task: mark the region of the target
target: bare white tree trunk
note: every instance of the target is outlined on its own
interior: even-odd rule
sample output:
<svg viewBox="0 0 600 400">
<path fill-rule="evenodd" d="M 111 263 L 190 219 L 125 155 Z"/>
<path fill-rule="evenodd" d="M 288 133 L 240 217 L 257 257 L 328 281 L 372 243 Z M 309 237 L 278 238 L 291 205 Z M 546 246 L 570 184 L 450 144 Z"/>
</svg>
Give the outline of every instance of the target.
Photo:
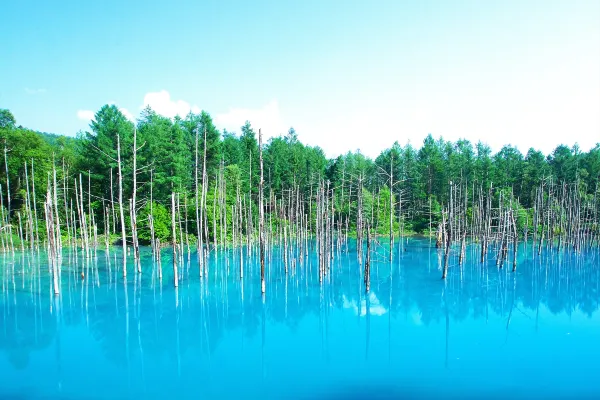
<svg viewBox="0 0 600 400">
<path fill-rule="evenodd" d="M 131 215 L 132 234 L 134 251 L 134 263 L 138 273 L 142 273 L 141 267 L 137 229 L 136 195 L 137 193 L 137 150 L 138 152 L 137 143 L 137 130 L 134 125 L 133 146 L 133 185 L 132 192 Z"/>
<path fill-rule="evenodd" d="M 65 169 L 64 156 L 62 160 L 63 182 L 63 201 L 65 213 L 65 222 L 67 229 L 67 242 L 70 246 L 71 242 L 71 231 L 70 218 L 68 210 L 67 193 L 67 175 L 68 169 Z M 37 236 L 37 220 L 36 222 L 36 238 Z M 33 166 L 33 159 L 32 161 L 32 168 Z"/>
<path fill-rule="evenodd" d="M 25 169 L 26 191 L 26 200 L 27 222 L 27 226 L 28 224 L 27 230 L 29 238 L 29 245 L 32 252 L 35 246 L 34 224 L 32 212 L 31 207 L 31 200 L 29 186 L 29 180 L 27 162 L 25 162 L 24 165 Z"/>
<path fill-rule="evenodd" d="M 48 187 L 45 206 L 46 219 L 47 225 L 48 239 L 49 259 L 51 263 L 52 267 L 53 284 L 54 294 L 58 295 L 60 290 L 59 286 L 58 271 L 58 261 L 55 232 L 54 222 L 53 215 L 54 210 L 52 202 L 52 195 L 49 187 Z"/>
<path fill-rule="evenodd" d="M 204 258 L 203 236 L 208 243 L 208 227 L 206 211 L 207 184 L 206 163 L 206 156 L 207 152 L 206 145 L 206 136 L 207 138 L 206 128 L 204 128 L 204 141 L 203 160 L 202 183 L 201 201 L 200 216 L 200 230 L 199 234 L 200 240 L 200 247 L 202 251 L 202 258 Z M 204 276 L 207 276 L 208 272 L 208 266 L 204 265 Z"/>
<path fill-rule="evenodd" d="M 87 221 L 83 206 L 83 194 L 82 177 L 80 173 L 79 178 L 79 197 L 80 219 L 80 230 L 82 231 L 82 235 L 84 243 L 86 253 L 86 257 L 88 258 L 90 257 L 89 250 L 89 239 L 87 227 Z M 75 183 L 77 186 L 77 182 L 75 179 Z"/>
<path fill-rule="evenodd" d="M 110 172 L 110 192 L 111 200 L 112 220 L 112 231 L 116 233 L 116 215 L 114 203 L 114 195 L 113 186 L 114 188 L 113 181 L 113 170 L 111 167 Z"/>
<path fill-rule="evenodd" d="M 259 158 L 260 170 L 259 193 L 259 218 L 260 252 L 261 281 L 261 293 L 264 294 L 266 289 L 265 286 L 265 253 L 264 210 L 263 198 L 264 196 L 263 192 L 264 186 L 263 161 L 262 152 L 262 136 L 261 129 L 259 129 Z"/>
<path fill-rule="evenodd" d="M 158 247 L 156 242 L 154 226 L 153 211 L 153 169 L 150 172 L 150 207 L 149 222 L 148 220 L 151 237 L 151 241 L 152 253 L 155 260 L 159 258 L 160 250 Z"/>
<path fill-rule="evenodd" d="M 5 158 L 6 185 L 7 183 L 7 205 L 8 217 L 10 221 L 11 204 L 10 185 L 9 173 L 8 164 L 8 150 L 5 142 L 4 152 Z"/>
<path fill-rule="evenodd" d="M 175 194 L 173 191 L 171 200 L 172 210 L 172 238 L 173 260 L 174 286 L 178 287 L 178 278 L 177 255 L 177 236 L 176 232 L 175 203 Z"/>
<path fill-rule="evenodd" d="M 60 223 L 58 209 L 57 184 L 56 177 L 56 169 L 54 157 L 53 153 L 53 197 L 54 205 L 55 219 L 54 224 L 55 222 L 56 236 L 56 252 L 60 252 L 62 248 L 62 240 L 61 236 Z"/>
<path fill-rule="evenodd" d="M 10 242 L 11 250 L 14 256 L 14 246 L 12 234 L 12 225 L 10 220 L 11 216 L 11 203 L 10 184 L 8 164 L 8 150 L 5 142 L 4 152 L 5 160 L 6 183 L 7 189 L 7 215 L 6 220 Z"/>
<path fill-rule="evenodd" d="M 37 203 L 36 198 L 35 183 L 34 164 L 33 159 L 32 157 L 31 164 L 32 186 L 33 204 L 35 223 L 36 246 L 39 246 L 39 233 L 38 224 Z"/>
<path fill-rule="evenodd" d="M 365 265 L 364 276 L 365 290 L 368 294 L 370 290 L 370 275 L 371 253 L 371 247 L 370 228 L 370 224 L 367 224 L 366 231 L 367 234 L 366 237 L 367 242 L 366 247 Z"/>
<path fill-rule="evenodd" d="M 203 273 L 202 241 L 201 236 L 202 235 L 201 228 L 199 196 L 198 165 L 199 160 L 198 147 L 199 143 L 198 142 L 198 129 L 196 126 L 195 135 L 195 172 L 194 170 L 195 177 L 195 199 L 196 217 L 197 239 L 196 246 L 200 277 L 202 277 Z"/>
<path fill-rule="evenodd" d="M 120 146 L 120 135 L 117 135 L 117 152 L 118 162 L 119 194 L 118 192 L 119 200 L 119 206 L 121 225 L 122 240 L 123 260 L 123 277 L 127 277 L 127 270 L 126 266 L 127 252 L 126 236 L 125 217 L 124 219 L 123 201 L 122 168 Z"/>
<path fill-rule="evenodd" d="M 390 157 L 390 190 L 389 205 L 390 209 L 389 226 L 389 234 L 390 246 L 389 261 L 391 262 L 393 259 L 394 237 L 393 230 L 394 208 L 394 202 L 393 189 L 394 185 L 393 178 L 393 157 Z M 399 239 L 402 240 L 402 238 Z"/>
</svg>

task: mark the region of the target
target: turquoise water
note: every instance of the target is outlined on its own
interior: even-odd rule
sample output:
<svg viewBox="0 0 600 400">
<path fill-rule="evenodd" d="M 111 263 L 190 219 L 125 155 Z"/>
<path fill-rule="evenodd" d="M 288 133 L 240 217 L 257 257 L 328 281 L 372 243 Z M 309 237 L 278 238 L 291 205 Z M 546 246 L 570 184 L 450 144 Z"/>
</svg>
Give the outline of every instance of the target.
<svg viewBox="0 0 600 400">
<path fill-rule="evenodd" d="M 472 246 L 462 267 L 452 258 L 447 281 L 441 281 L 441 255 L 424 239 L 412 239 L 394 250 L 395 258 L 391 265 L 383 248 L 378 248 L 371 274 L 371 292 L 365 296 L 362 272 L 353 249 L 336 256 L 326 280 L 320 285 L 315 257 L 290 269 L 287 277 L 277 250 L 267 261 L 267 293 L 261 297 L 256 251 L 250 257 L 244 252 L 244 280 L 239 279 L 239 250 L 212 254 L 208 276 L 201 281 L 195 253 L 180 266 L 179 289 L 173 287 L 170 251 L 163 251 L 163 281 L 159 282 L 149 249 L 142 249 L 143 274 L 133 273 L 133 261 L 129 259 L 127 280 L 122 277 L 120 253 L 100 251 L 89 261 L 66 250 L 62 261 L 61 296 L 53 296 L 45 256 L 33 254 L 0 255 L 0 274 L 2 282 L 0 329 L 0 399 L 20 399 L 164 399 L 169 398 L 242 399 L 543 398 L 600 398 L 600 268 L 597 251 L 581 254 L 547 252 L 535 257 L 530 246 L 521 245 L 517 273 L 507 265 L 500 270 L 492 259 L 483 265 L 478 262 L 479 246 Z"/>
</svg>

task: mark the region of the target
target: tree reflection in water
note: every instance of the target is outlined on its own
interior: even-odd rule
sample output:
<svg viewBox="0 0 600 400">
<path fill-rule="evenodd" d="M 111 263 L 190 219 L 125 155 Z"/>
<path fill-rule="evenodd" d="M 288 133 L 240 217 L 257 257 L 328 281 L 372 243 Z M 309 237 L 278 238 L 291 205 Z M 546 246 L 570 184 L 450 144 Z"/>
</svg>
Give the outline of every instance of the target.
<svg viewBox="0 0 600 400">
<path fill-rule="evenodd" d="M 546 253 L 539 256 L 524 244 L 520 250 L 518 272 L 497 268 L 493 261 L 480 265 L 475 244 L 462 268 L 455 259 L 446 281 L 440 281 L 440 259 L 427 240 L 410 239 L 391 265 L 386 262 L 373 267 L 371 293 L 364 294 L 360 267 L 353 254 L 341 254 L 321 287 L 317 275 L 316 258 L 294 266 L 287 277 L 276 249 L 268 268 L 267 294 L 260 295 L 256 253 L 244 262 L 245 276 L 239 280 L 239 253 L 219 252 L 220 260 L 212 260 L 211 274 L 202 280 L 194 274 L 196 256 L 182 270 L 182 281 L 178 289 L 171 288 L 168 268 L 159 281 L 149 251 L 143 250 L 144 275 L 122 279 L 122 258 L 117 250 L 86 261 L 85 255 L 67 251 L 63 255 L 60 298 L 51 294 L 47 260 L 43 254 L 1 255 L 2 315 L 0 349 L 6 356 L 6 370 L 11 376 L 24 378 L 42 374 L 54 382 L 52 387 L 60 393 L 73 395 L 79 389 L 73 381 L 81 369 L 115 379 L 90 396 L 104 398 L 119 391 L 150 396 L 192 388 L 210 397 L 237 392 L 236 385 L 245 386 L 243 393 L 252 393 L 251 383 L 270 389 L 256 392 L 267 396 L 278 393 L 272 375 L 295 382 L 293 388 L 302 388 L 301 376 L 316 380 L 315 387 L 342 379 L 346 368 L 383 365 L 390 377 L 403 378 L 394 368 L 413 362 L 419 353 L 398 354 L 410 340 L 403 336 L 409 327 L 434 331 L 445 352 L 438 357 L 441 368 L 464 368 L 454 355 L 464 348 L 465 327 L 476 326 L 478 330 L 493 322 L 495 331 L 501 331 L 503 341 L 498 346 L 509 346 L 514 337 L 519 341 L 524 329 L 538 332 L 551 324 L 553 316 L 578 314 L 591 318 L 600 306 L 598 254 Z M 80 349 L 86 354 L 95 353 L 87 347 L 99 349 L 106 364 L 88 364 L 86 358 L 73 362 Z M 0 395 L 22 393 L 30 383 L 14 381 L 0 389 Z M 410 346 L 428 347 L 432 342 L 414 342 Z M 363 357 L 354 357 L 361 340 Z M 81 268 L 86 268 L 85 280 L 80 279 Z M 161 264 L 169 265 L 167 251 Z M 230 368 L 231 379 L 221 376 Z"/>
</svg>

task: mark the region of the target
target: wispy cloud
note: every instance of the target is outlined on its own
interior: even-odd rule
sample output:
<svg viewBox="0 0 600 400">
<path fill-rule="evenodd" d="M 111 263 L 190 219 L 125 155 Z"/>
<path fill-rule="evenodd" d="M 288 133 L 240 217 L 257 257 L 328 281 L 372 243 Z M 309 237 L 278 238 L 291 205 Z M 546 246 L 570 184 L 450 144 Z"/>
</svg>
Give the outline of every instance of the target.
<svg viewBox="0 0 600 400">
<path fill-rule="evenodd" d="M 183 118 L 191 111 L 194 113 L 198 113 L 201 111 L 199 107 L 195 105 L 191 105 L 187 102 L 183 100 L 172 100 L 169 92 L 165 90 L 162 90 L 157 92 L 150 92 L 145 95 L 142 108 L 149 106 L 159 114 L 169 118 L 172 118 L 178 115 Z"/>
<path fill-rule="evenodd" d="M 77 114 L 78 119 L 88 122 L 94 119 L 94 112 L 90 110 L 79 110 L 78 109 Z"/>
<path fill-rule="evenodd" d="M 24 89 L 26 93 L 32 95 L 45 93 L 46 91 L 46 89 L 42 88 L 37 89 L 27 88 L 27 87 Z"/>
</svg>

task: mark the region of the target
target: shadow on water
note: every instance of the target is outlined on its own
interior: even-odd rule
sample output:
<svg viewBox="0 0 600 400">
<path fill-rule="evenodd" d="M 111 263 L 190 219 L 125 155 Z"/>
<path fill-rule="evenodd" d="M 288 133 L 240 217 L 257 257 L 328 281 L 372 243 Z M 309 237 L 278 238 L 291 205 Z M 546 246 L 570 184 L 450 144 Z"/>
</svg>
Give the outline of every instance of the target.
<svg viewBox="0 0 600 400">
<path fill-rule="evenodd" d="M 84 254 L 66 251 L 62 258 L 61 296 L 53 297 L 44 254 L 0 255 L 0 272 L 2 281 L 0 347 L 8 363 L 0 371 L 16 378 L 41 374 L 46 376 L 36 384 L 14 381 L 0 390 L 1 398 L 108 398 L 124 392 L 124 398 L 139 396 L 160 398 L 171 390 L 195 388 L 209 398 L 246 394 L 250 397 L 350 399 L 433 398 L 444 392 L 444 385 L 429 389 L 416 379 L 417 372 L 427 373 L 418 358 L 421 350 L 425 360 L 439 360 L 430 368 L 437 374 L 455 377 L 455 369 L 474 374 L 478 367 L 456 359 L 466 339 L 484 341 L 486 336 L 471 335 L 463 327 L 476 326 L 481 335 L 490 335 L 483 328 L 491 323 L 503 338 L 497 346 L 509 346 L 530 330 L 537 332 L 540 325 L 547 327 L 553 315 L 580 315 L 590 320 L 600 306 L 598 254 L 547 253 L 537 256 L 523 245 L 516 274 L 508 268 L 498 269 L 492 259 L 483 265 L 478 262 L 478 245 L 470 245 L 466 262 L 461 268 L 454 259 L 447 279 L 442 281 L 438 254 L 425 239 L 410 239 L 392 263 L 380 262 L 372 267 L 371 292 L 365 295 L 361 271 L 354 254 L 339 254 L 323 284 L 319 284 L 317 259 L 310 257 L 285 275 L 281 257 L 276 250 L 268 267 L 267 294 L 261 297 L 257 253 L 244 256 L 244 279 L 239 279 L 239 249 L 211 255 L 209 277 L 200 280 L 196 255 L 182 261 L 179 288 L 173 289 L 170 255 L 164 251 L 162 282 L 148 249 L 143 249 L 141 276 L 130 270 L 125 280 L 122 275 L 122 257 L 117 250 L 86 261 Z M 73 362 L 79 351 L 86 354 L 101 379 L 119 379 L 93 393 L 82 394 L 80 386 L 94 381 L 92 376 L 77 384 L 77 368 L 86 361 Z M 479 385 L 452 388 L 452 380 L 444 398 L 509 397 L 520 395 L 505 388 L 512 382 L 484 393 Z M 420 349 L 436 343 L 439 354 Z M 512 363 L 495 352 L 503 368 Z M 360 384 L 348 377 L 353 369 Z M 411 382 L 411 387 L 393 386 L 401 382 Z M 163 378 L 164 393 L 156 384 Z M 383 382 L 362 382 L 377 379 Z"/>
</svg>

